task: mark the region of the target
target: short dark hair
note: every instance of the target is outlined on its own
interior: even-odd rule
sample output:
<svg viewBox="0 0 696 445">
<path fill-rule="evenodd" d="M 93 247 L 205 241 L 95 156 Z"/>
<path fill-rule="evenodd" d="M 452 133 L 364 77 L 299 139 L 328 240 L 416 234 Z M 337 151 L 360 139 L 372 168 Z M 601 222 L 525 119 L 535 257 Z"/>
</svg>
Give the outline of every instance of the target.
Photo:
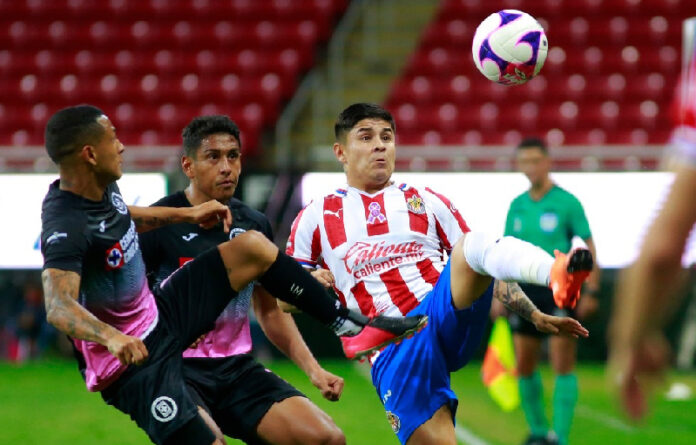
<svg viewBox="0 0 696 445">
<path fill-rule="evenodd" d="M 182 131 L 183 147 L 186 156 L 195 158 L 196 153 L 205 137 L 218 133 L 224 133 L 229 134 L 235 137 L 241 149 L 240 129 L 235 122 L 225 115 L 209 115 L 207 116 L 200 116 L 193 119 Z"/>
<path fill-rule="evenodd" d="M 548 150 L 545 142 L 542 138 L 538 137 L 527 137 L 521 141 L 517 147 L 517 151 L 521 150 L 533 148 L 539 148 L 544 154 L 548 154 Z"/>
<path fill-rule="evenodd" d="M 45 128 L 45 147 L 50 158 L 58 165 L 66 156 L 74 153 L 85 145 L 98 143 L 105 131 L 104 127 L 97 122 L 98 118 L 104 115 L 103 111 L 96 107 L 89 105 L 79 105 L 61 109 L 50 117 Z"/>
<path fill-rule="evenodd" d="M 355 103 L 346 108 L 340 113 L 334 126 L 335 137 L 337 141 L 343 139 L 348 132 L 360 121 L 367 118 L 381 119 L 389 123 L 393 131 L 395 131 L 395 124 L 391 113 L 379 105 L 371 103 Z"/>
</svg>

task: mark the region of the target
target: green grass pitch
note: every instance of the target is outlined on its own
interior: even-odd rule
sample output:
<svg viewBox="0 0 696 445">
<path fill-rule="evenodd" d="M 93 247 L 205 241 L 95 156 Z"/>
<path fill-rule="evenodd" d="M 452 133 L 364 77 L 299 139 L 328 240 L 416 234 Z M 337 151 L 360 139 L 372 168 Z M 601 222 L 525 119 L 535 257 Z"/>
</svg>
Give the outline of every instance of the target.
<svg viewBox="0 0 696 445">
<path fill-rule="evenodd" d="M 103 403 L 98 395 L 86 391 L 73 362 L 58 360 L 48 360 L 21 366 L 0 363 L 0 444 L 81 444 L 121 445 L 150 443 L 147 438 L 128 417 Z M 606 390 L 603 367 L 596 365 L 582 365 L 579 369 L 580 395 L 570 439 L 572 444 L 642 444 L 675 445 L 696 443 L 696 400 L 674 402 L 657 396 L 652 414 L 648 421 L 640 425 L 629 424 L 617 411 Z M 288 362 L 278 361 L 268 366 L 302 390 L 330 415 L 346 434 L 349 444 L 381 445 L 398 443 L 389 426 L 377 396 L 366 376 L 367 369 L 342 361 L 331 361 L 323 363 L 327 369 L 345 378 L 345 389 L 342 401 L 335 403 L 324 401 L 298 369 Z M 473 363 L 453 376 L 453 386 L 460 399 L 457 421 L 462 444 L 473 435 L 482 444 L 520 444 L 526 435 L 522 411 L 503 413 L 491 401 L 479 378 L 479 363 Z M 668 381 L 681 381 L 696 390 L 696 374 L 671 374 Z M 550 400 L 553 378 L 547 369 L 542 369 L 546 400 Z M 229 439 L 230 444 L 242 443 Z"/>
</svg>

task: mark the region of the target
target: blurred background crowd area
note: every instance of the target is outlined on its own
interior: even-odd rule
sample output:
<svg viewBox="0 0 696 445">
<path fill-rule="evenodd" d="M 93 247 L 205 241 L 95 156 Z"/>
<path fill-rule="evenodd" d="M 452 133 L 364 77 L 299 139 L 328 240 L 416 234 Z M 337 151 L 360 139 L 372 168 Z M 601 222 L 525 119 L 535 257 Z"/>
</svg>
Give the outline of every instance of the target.
<svg viewBox="0 0 696 445">
<path fill-rule="evenodd" d="M 104 0 L 0 0 L 0 174 L 54 173 L 56 169 L 43 150 L 43 128 L 49 116 L 59 108 L 86 102 L 104 109 L 116 126 L 119 137 L 126 146 L 123 169 L 128 172 L 159 172 L 165 174 L 170 192 L 186 183 L 179 170 L 181 129 L 194 117 L 203 114 L 227 114 L 241 126 L 244 170 L 237 195 L 266 213 L 275 229 L 278 246 L 283 246 L 300 203 L 300 182 L 304 172 L 341 171 L 331 152 L 333 123 L 337 113 L 350 103 L 364 101 L 382 103 L 395 115 L 399 152 L 396 170 L 411 172 L 514 172 L 514 147 L 522 138 L 533 135 L 547 139 L 556 171 L 597 172 L 656 171 L 673 124 L 672 100 L 683 62 L 683 20 L 696 14 L 694 0 Z M 550 50 L 541 74 L 526 85 L 508 88 L 488 81 L 476 70 L 471 57 L 471 40 L 477 25 L 489 14 L 507 8 L 524 10 L 537 18 L 547 31 Z M 68 342 L 45 323 L 39 270 L 10 267 L 0 271 L 0 358 L 21 362 L 45 353 L 71 354 Z M 605 360 L 605 331 L 616 269 L 603 274 L 601 314 L 588 324 L 594 335 L 580 346 L 580 359 Z M 669 337 L 679 346 L 685 328 L 684 320 L 696 320 L 687 298 Z M 335 343 L 316 343 L 306 334 L 313 350 L 331 355 L 340 351 Z M 319 328 L 300 316 L 299 321 L 306 333 Z M 265 345 L 255 328 L 260 353 L 273 354 Z"/>
</svg>

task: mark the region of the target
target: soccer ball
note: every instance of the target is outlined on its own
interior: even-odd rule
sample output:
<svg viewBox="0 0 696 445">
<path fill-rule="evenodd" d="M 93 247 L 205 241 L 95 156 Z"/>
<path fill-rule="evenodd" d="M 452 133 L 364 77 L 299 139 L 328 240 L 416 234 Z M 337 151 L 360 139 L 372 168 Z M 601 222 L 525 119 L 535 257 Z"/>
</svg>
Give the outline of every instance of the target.
<svg viewBox="0 0 696 445">
<path fill-rule="evenodd" d="M 548 45 L 547 38 L 544 30 L 537 20 L 527 13 L 517 10 L 508 9 L 491 14 L 477 28 L 474 37 L 472 47 L 473 58 L 476 66 L 483 75 L 494 82 L 506 85 L 516 85 L 523 84 L 539 73 L 547 57 Z"/>
</svg>

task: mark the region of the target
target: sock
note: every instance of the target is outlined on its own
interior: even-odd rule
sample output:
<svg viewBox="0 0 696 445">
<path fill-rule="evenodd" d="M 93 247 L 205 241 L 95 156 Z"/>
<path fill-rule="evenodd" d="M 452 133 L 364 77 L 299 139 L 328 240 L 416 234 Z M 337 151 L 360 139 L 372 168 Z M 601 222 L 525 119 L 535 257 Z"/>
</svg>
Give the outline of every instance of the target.
<svg viewBox="0 0 696 445">
<path fill-rule="evenodd" d="M 548 286 L 551 266 L 555 259 L 542 249 L 527 242 L 509 236 L 497 238 L 481 232 L 468 232 L 464 240 L 463 247 L 465 258 L 472 269 L 481 275 L 488 275 L 503 281 L 513 281 Z"/>
<path fill-rule="evenodd" d="M 576 374 L 563 374 L 556 377 L 553 399 L 553 428 L 558 436 L 560 444 L 564 445 L 568 443 L 568 437 L 578 397 L 578 384 Z"/>
<path fill-rule="evenodd" d="M 545 415 L 543 403 L 543 388 L 540 375 L 537 371 L 527 377 L 520 377 L 519 380 L 521 403 L 526 419 L 531 431 L 532 435 L 537 436 L 545 436 L 548 432 L 548 422 Z"/>
<path fill-rule="evenodd" d="M 258 278 L 258 282 L 273 296 L 289 303 L 300 309 L 327 326 L 339 336 L 346 335 L 354 335 L 360 332 L 363 326 L 367 324 L 368 318 L 343 306 L 339 301 L 329 295 L 318 281 L 298 263 L 294 259 L 279 251 L 278 256 L 272 265 L 262 276 Z"/>
</svg>

